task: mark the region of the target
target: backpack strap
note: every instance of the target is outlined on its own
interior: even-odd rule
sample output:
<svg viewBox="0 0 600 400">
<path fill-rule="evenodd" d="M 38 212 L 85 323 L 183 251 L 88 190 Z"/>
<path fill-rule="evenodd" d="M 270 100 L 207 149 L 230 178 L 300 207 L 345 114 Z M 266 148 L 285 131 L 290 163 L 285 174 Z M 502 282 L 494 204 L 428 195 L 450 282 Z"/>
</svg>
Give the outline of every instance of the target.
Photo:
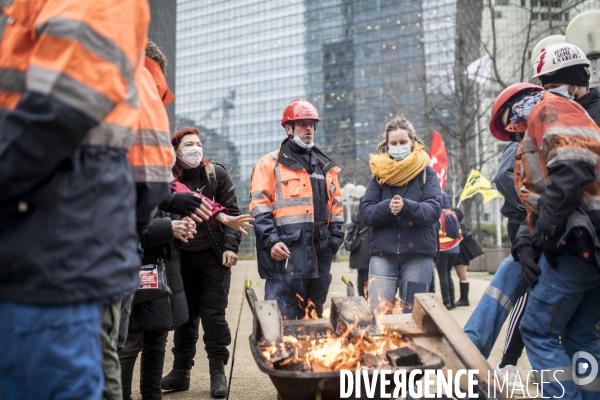
<svg viewBox="0 0 600 400">
<path fill-rule="evenodd" d="M 203 168 L 205 168 L 205 172 L 210 186 L 213 190 L 215 194 L 215 196 L 213 196 L 213 201 L 215 201 L 216 194 L 218 193 L 218 186 L 214 164 L 210 163 Z"/>
<path fill-rule="evenodd" d="M 420 191 L 421 198 L 422 200 L 423 191 L 423 187 L 426 181 L 427 176 L 426 171 L 426 167 L 421 175 L 420 173 L 419 179 Z"/>
</svg>

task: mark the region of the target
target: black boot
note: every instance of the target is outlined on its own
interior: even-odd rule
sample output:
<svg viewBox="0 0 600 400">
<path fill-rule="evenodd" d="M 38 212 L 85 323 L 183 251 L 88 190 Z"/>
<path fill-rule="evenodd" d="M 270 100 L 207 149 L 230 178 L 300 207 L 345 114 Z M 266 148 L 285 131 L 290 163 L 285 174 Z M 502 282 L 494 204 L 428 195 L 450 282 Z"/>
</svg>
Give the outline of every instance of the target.
<svg viewBox="0 0 600 400">
<path fill-rule="evenodd" d="M 168 375 L 162 378 L 161 389 L 165 390 L 180 391 L 184 391 L 189 390 L 190 382 L 190 370 L 173 369 Z"/>
<path fill-rule="evenodd" d="M 225 397 L 228 392 L 227 381 L 224 368 L 224 361 L 220 358 L 209 358 L 210 380 L 210 393 L 212 397 Z"/>
<path fill-rule="evenodd" d="M 460 290 L 461 294 L 460 298 L 456 304 L 456 306 L 460 307 L 461 306 L 469 306 L 468 293 L 469 295 L 469 282 L 460 282 Z"/>
<path fill-rule="evenodd" d="M 161 351 L 161 344 L 159 343 L 155 345 L 158 349 L 150 348 L 146 348 L 142 353 L 140 368 L 140 391 L 142 395 L 142 400 L 162 400 L 162 393 L 161 389 L 162 383 L 162 375 L 164 360 L 164 346 Z"/>
</svg>

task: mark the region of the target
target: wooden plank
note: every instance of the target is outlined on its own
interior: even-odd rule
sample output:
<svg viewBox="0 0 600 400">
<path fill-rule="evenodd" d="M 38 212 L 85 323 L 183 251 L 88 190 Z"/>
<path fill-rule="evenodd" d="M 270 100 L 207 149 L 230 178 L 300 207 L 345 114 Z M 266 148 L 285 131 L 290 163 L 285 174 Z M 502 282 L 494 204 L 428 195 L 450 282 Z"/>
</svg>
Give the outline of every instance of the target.
<svg viewBox="0 0 600 400">
<path fill-rule="evenodd" d="M 378 317 L 378 322 L 383 325 L 388 331 L 392 331 L 412 337 L 433 336 L 441 336 L 441 334 L 435 325 L 428 326 L 433 329 L 429 331 L 425 331 L 416 323 L 411 314 L 389 314 Z"/>
<path fill-rule="evenodd" d="M 282 323 L 282 319 L 278 308 L 277 301 L 273 300 L 269 300 L 265 301 L 255 301 L 254 303 L 255 309 L 253 331 L 255 338 L 261 338 L 261 333 L 267 344 L 268 343 L 280 343 L 283 334 Z"/>
<path fill-rule="evenodd" d="M 358 297 L 335 297 L 331 299 L 331 306 L 330 321 L 336 334 L 341 335 L 349 326 L 353 326 L 352 331 L 353 334 L 358 334 L 360 330 L 368 329 L 372 326 L 375 326 L 375 317 L 371 308 L 363 296 Z"/>
<path fill-rule="evenodd" d="M 466 369 L 474 369 L 479 370 L 478 378 L 484 387 L 488 388 L 488 376 L 493 377 L 493 370 L 479 351 L 450 314 L 443 304 L 431 293 L 423 293 L 419 294 L 415 294 L 414 300 L 413 317 L 416 315 L 415 321 L 422 327 L 427 327 L 431 324 L 434 324 L 447 341 L 450 348 L 460 360 Z M 500 394 L 502 392 L 497 387 L 496 393 Z"/>
</svg>

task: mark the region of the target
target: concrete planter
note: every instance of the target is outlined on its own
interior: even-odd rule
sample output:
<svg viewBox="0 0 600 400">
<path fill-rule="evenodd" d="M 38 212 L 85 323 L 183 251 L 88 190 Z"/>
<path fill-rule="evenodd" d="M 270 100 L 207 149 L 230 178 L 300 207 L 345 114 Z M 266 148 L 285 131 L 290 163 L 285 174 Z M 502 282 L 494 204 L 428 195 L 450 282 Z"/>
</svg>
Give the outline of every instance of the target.
<svg viewBox="0 0 600 400">
<path fill-rule="evenodd" d="M 492 249 L 486 248 L 483 255 L 471 261 L 468 267 L 468 271 L 480 272 L 487 272 L 491 274 L 494 274 L 502 260 L 510 255 L 510 249 Z"/>
</svg>

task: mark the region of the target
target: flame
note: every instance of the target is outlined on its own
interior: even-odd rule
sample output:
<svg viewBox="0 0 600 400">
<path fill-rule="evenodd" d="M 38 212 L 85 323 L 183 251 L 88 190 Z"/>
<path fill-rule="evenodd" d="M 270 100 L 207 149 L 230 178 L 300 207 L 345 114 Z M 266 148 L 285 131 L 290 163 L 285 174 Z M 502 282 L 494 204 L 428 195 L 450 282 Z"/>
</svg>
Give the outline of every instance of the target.
<svg viewBox="0 0 600 400">
<path fill-rule="evenodd" d="M 323 310 L 323 318 L 329 319 L 330 318 L 331 312 L 330 308 L 327 308 Z"/>
<path fill-rule="evenodd" d="M 356 334 L 352 334 L 352 329 L 358 326 L 358 319 L 353 323 L 348 325 L 343 333 L 335 338 L 329 331 L 325 338 L 313 339 L 299 339 L 290 335 L 283 336 L 282 341 L 277 347 L 274 342 L 267 346 L 263 343 L 259 344 L 263 358 L 267 361 L 267 365 L 273 369 L 283 367 L 297 370 L 318 372 L 337 371 L 344 369 L 377 368 L 390 367 L 386 357 L 386 352 L 406 345 L 407 340 L 397 333 L 393 332 L 385 332 L 380 336 L 371 336 L 366 329 L 361 330 Z M 369 360 L 366 366 L 364 359 Z"/>
<path fill-rule="evenodd" d="M 305 315 L 300 320 L 318 319 L 318 316 L 316 311 L 316 307 L 312 300 L 308 298 L 308 302 L 306 307 L 303 307 L 305 301 L 304 300 L 299 294 L 296 294 L 296 296 L 299 300 L 298 304 L 300 308 L 304 309 Z"/>
</svg>

